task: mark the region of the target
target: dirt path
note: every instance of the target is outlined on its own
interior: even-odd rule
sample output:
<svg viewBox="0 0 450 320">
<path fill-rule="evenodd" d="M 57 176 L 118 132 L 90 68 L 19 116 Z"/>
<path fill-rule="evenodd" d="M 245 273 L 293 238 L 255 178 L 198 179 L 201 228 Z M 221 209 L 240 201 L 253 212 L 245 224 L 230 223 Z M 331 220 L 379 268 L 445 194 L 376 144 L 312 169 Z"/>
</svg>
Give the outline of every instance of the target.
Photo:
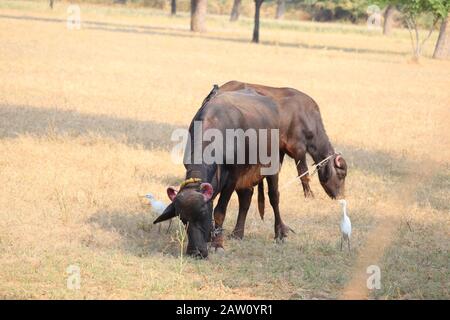
<svg viewBox="0 0 450 320">
<path fill-rule="evenodd" d="M 380 218 L 376 227 L 369 234 L 367 238 L 365 247 L 362 248 L 352 271 L 353 276 L 341 294 L 341 299 L 347 300 L 362 299 L 367 299 L 369 296 L 369 290 L 366 283 L 367 279 L 370 275 L 366 273 L 367 269 L 370 265 L 378 265 L 385 251 L 389 246 L 393 239 L 400 220 L 398 219 L 393 220 Z"/>
<path fill-rule="evenodd" d="M 351 279 L 344 288 L 340 298 L 345 300 L 366 299 L 370 298 L 370 293 L 367 284 L 367 279 L 371 275 L 367 273 L 367 268 L 372 265 L 376 265 L 381 268 L 380 264 L 385 251 L 391 244 L 402 221 L 406 216 L 408 205 L 415 202 L 414 197 L 419 185 L 424 183 L 428 183 L 437 171 L 438 169 L 436 165 L 432 166 L 428 166 L 424 171 L 418 173 L 411 168 L 407 168 L 408 172 L 404 180 L 393 193 L 393 197 L 385 202 L 396 202 L 396 206 L 402 208 L 399 212 L 387 212 L 386 208 L 377 208 L 375 212 L 383 213 L 384 216 L 376 215 L 376 227 L 368 233 L 365 246 L 361 248 L 351 273 L 353 275 Z M 381 286 L 383 276 L 381 273 Z"/>
</svg>

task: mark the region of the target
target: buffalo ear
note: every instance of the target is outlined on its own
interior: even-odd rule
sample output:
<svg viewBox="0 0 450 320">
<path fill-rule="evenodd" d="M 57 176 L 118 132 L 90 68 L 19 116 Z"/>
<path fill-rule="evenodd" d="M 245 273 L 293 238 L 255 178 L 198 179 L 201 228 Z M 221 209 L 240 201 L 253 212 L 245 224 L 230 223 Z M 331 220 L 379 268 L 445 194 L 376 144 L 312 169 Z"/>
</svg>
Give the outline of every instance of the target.
<svg viewBox="0 0 450 320">
<path fill-rule="evenodd" d="M 347 165 L 345 160 L 342 156 L 338 155 L 335 159 L 335 167 L 342 170 L 346 172 L 347 168 Z"/>
<path fill-rule="evenodd" d="M 153 223 L 154 224 L 156 224 L 170 219 L 176 216 L 176 212 L 175 207 L 173 203 L 171 203 L 164 211 Z"/>
<path fill-rule="evenodd" d="M 204 197 L 205 201 L 206 202 L 210 200 L 212 198 L 213 194 L 213 188 L 211 184 L 207 183 L 202 183 L 200 186 L 200 190 Z"/>
<path fill-rule="evenodd" d="M 178 192 L 175 187 L 171 186 L 167 188 L 167 194 L 170 200 L 173 201 L 174 201 L 175 198 Z"/>
<path fill-rule="evenodd" d="M 340 162 L 341 157 L 342 159 L 341 155 L 337 155 L 334 160 L 335 164 L 335 166 L 339 168 L 341 167 Z"/>
</svg>

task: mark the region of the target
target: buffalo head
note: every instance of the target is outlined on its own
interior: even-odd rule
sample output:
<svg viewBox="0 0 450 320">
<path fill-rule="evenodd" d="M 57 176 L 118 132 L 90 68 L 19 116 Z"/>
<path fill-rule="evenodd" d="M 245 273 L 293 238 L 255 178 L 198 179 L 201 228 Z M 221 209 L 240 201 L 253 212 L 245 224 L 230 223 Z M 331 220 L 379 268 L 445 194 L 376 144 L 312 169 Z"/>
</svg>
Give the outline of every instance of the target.
<svg viewBox="0 0 450 320">
<path fill-rule="evenodd" d="M 345 185 L 345 180 L 347 173 L 347 165 L 343 157 L 339 154 L 335 154 L 324 166 L 319 169 L 318 173 L 320 182 L 326 193 L 333 199 L 344 197 Z"/>
<path fill-rule="evenodd" d="M 210 239 L 212 228 L 212 203 L 211 199 L 213 194 L 213 189 L 210 183 L 202 183 L 196 179 L 189 179 L 182 184 L 179 191 L 173 187 L 168 187 L 167 193 L 172 203 L 166 209 L 154 222 L 155 224 L 172 218 L 178 216 L 185 225 L 188 237 L 187 254 L 197 257 L 204 258 L 208 257 L 207 243 Z"/>
</svg>

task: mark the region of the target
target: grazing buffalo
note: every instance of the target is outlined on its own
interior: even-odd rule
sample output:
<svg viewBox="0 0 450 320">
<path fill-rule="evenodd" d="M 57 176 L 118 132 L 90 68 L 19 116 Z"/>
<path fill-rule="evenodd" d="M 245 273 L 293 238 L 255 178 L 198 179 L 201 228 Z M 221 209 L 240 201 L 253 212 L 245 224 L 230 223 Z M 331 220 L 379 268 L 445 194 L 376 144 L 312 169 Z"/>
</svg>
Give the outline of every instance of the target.
<svg viewBox="0 0 450 320">
<path fill-rule="evenodd" d="M 328 195 L 333 198 L 343 195 L 346 172 L 346 164 L 343 158 L 336 154 L 325 132 L 318 107 L 310 97 L 294 89 L 284 88 L 273 88 L 232 81 L 219 88 L 215 87 L 204 101 L 190 125 L 189 136 L 195 138 L 188 141 L 185 157 L 186 179 L 179 188 L 169 187 L 167 193 L 172 202 L 165 211 L 154 223 L 158 223 L 174 217 L 178 215 L 187 228 L 188 240 L 187 254 L 201 257 L 208 257 L 207 242 L 211 241 L 214 248 L 223 248 L 223 237 L 222 228 L 228 203 L 233 192 L 237 191 L 239 203 L 238 219 L 232 235 L 238 238 L 243 238 L 246 216 L 251 202 L 254 186 L 259 185 L 259 208 L 262 215 L 263 191 L 263 179 L 267 179 L 269 199 L 275 215 L 275 238 L 281 240 L 286 237 L 290 229 L 282 221 L 279 210 L 278 172 L 285 154 L 295 159 L 301 173 L 306 172 L 306 152 L 310 154 L 316 163 L 326 158 L 331 159 L 318 171 L 321 184 Z M 228 130 L 241 130 L 246 133 L 252 130 L 270 130 L 278 132 L 275 138 L 271 133 L 264 136 L 256 135 L 256 140 L 251 141 L 246 134 L 243 139 L 219 141 L 222 149 L 212 153 L 215 161 L 207 161 L 202 157 L 198 158 L 194 152 L 199 150 L 203 156 L 212 144 L 205 143 L 203 134 L 195 134 L 199 123 L 204 133 L 211 129 L 226 137 Z M 306 196 L 311 194 L 307 178 L 301 182 Z M 220 194 L 219 199 L 213 214 L 213 200 Z M 264 169 L 271 169 L 269 173 L 264 173 Z M 266 154 L 260 153 L 261 149 L 266 150 Z M 252 153 L 256 150 L 256 157 L 252 157 Z M 192 161 L 193 157 L 200 161 Z M 269 164 L 267 158 L 272 159 Z"/>
<path fill-rule="evenodd" d="M 334 161 L 329 162 L 325 168 L 318 171 L 321 184 L 326 192 L 332 199 L 344 194 L 344 182 L 347 170 L 345 160 L 339 155 L 337 155 L 328 138 L 323 125 L 318 105 L 311 97 L 293 88 L 277 88 L 254 84 L 245 83 L 236 81 L 231 81 L 219 87 L 219 92 L 233 91 L 248 88 L 254 89 L 259 94 L 269 97 L 277 104 L 280 114 L 280 145 L 281 159 L 286 154 L 295 160 L 299 176 L 308 171 L 306 159 L 306 153 L 310 154 L 316 164 L 328 156 L 336 154 Z M 305 197 L 312 197 L 313 195 L 309 185 L 310 176 L 306 174 L 301 179 Z"/>
</svg>

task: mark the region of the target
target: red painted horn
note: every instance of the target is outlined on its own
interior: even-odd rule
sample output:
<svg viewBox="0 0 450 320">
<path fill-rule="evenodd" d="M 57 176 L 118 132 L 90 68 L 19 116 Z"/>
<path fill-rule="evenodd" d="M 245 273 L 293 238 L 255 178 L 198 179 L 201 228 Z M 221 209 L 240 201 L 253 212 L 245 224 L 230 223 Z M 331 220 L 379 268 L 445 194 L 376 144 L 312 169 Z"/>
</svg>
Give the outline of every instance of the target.
<svg viewBox="0 0 450 320">
<path fill-rule="evenodd" d="M 335 166 L 339 168 L 341 168 L 340 161 L 341 157 L 342 159 L 341 155 L 337 155 L 335 158 L 334 163 L 335 161 Z"/>
</svg>

